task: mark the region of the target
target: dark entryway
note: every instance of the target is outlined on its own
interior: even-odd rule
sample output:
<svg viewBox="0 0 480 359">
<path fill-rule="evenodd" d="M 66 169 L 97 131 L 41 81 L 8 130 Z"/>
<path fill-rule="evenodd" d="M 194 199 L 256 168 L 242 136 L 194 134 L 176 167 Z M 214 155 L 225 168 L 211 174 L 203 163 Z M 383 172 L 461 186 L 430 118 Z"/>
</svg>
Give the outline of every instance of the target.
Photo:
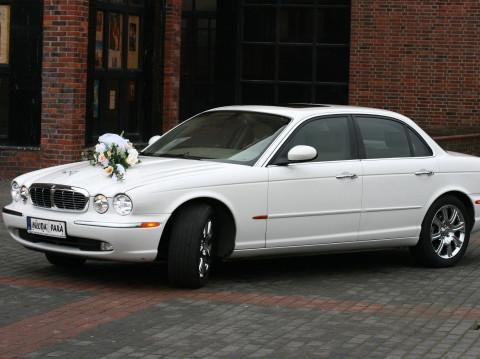
<svg viewBox="0 0 480 359">
<path fill-rule="evenodd" d="M 226 1 L 204 0 L 184 0 L 182 46 L 181 120 L 207 108 L 220 105 L 241 104 L 278 104 L 296 102 L 348 104 L 348 97 L 350 31 L 350 0 L 248 0 Z"/>
<path fill-rule="evenodd" d="M 7 145 L 38 146 L 40 141 L 41 79 L 42 45 L 42 33 L 43 1 L 35 0 L 18 0 L 4 1 L 0 0 L 0 144 Z"/>
<path fill-rule="evenodd" d="M 205 109 L 226 104 L 231 104 L 235 102 L 235 90 L 234 86 L 236 73 L 235 63 L 238 10 L 238 5 L 236 1 L 212 0 L 183 0 L 182 27 L 181 72 L 180 107 L 180 120 L 183 120 Z"/>
<path fill-rule="evenodd" d="M 91 2 L 89 47 L 90 46 L 88 107 L 87 116 L 87 143 L 94 143 L 101 134 L 108 132 L 119 133 L 123 132 L 131 141 L 142 142 L 149 131 L 150 122 L 150 91 L 148 87 L 151 83 L 150 74 L 152 51 L 151 40 L 154 32 L 152 22 L 154 10 L 154 5 L 159 6 L 154 0 L 96 0 Z"/>
</svg>

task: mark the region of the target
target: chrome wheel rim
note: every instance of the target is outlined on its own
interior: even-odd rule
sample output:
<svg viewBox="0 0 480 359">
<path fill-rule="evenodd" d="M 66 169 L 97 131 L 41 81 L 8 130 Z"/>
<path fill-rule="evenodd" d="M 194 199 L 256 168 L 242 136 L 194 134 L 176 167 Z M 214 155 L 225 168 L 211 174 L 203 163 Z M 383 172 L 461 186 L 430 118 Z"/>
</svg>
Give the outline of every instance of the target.
<svg viewBox="0 0 480 359">
<path fill-rule="evenodd" d="M 213 234 L 213 230 L 212 228 L 213 224 L 210 218 L 206 223 L 204 227 L 202 232 L 202 236 L 200 240 L 200 252 L 198 269 L 200 278 L 205 278 L 209 272 L 211 261 L 212 240 Z"/>
<path fill-rule="evenodd" d="M 434 216 L 430 229 L 432 246 L 436 254 L 443 259 L 450 259 L 456 256 L 460 251 L 464 244 L 466 229 L 465 220 L 461 211 L 455 205 L 445 205 L 438 210 Z"/>
</svg>

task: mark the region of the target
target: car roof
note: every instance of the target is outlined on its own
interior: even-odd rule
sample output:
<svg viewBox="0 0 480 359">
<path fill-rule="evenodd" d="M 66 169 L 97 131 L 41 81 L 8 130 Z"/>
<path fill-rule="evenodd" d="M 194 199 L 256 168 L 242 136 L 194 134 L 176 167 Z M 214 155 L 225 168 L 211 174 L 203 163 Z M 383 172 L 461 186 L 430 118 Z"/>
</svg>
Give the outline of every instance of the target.
<svg viewBox="0 0 480 359">
<path fill-rule="evenodd" d="M 208 110 L 209 111 L 243 111 L 260 112 L 289 117 L 295 120 L 300 120 L 311 116 L 331 114 L 365 114 L 391 117 L 405 119 L 407 118 L 397 113 L 391 111 L 373 108 L 343 105 L 313 104 L 296 103 L 294 104 L 280 105 L 276 106 L 256 105 L 240 105 L 219 107 Z"/>
</svg>

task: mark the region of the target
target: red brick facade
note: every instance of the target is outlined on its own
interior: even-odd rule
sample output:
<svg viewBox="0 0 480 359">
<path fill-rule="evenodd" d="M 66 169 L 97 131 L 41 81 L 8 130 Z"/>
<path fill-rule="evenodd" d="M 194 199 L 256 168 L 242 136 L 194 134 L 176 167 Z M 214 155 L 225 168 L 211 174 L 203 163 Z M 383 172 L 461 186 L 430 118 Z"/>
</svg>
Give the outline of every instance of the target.
<svg viewBox="0 0 480 359">
<path fill-rule="evenodd" d="M 166 0 L 165 19 L 164 52 L 164 93 L 163 98 L 164 106 L 162 124 L 163 132 L 173 127 L 178 123 L 179 111 L 180 73 L 181 30 L 182 0 Z"/>
<path fill-rule="evenodd" d="M 449 134 L 465 134 L 480 132 L 480 115 L 479 111 L 480 97 L 480 1 L 474 0 L 352 0 L 352 10 L 350 84 L 350 104 L 391 109 L 409 116 L 434 135 Z"/>
<path fill-rule="evenodd" d="M 476 0 L 352 0 L 351 47 L 349 97 L 350 104 L 391 109 L 407 115 L 415 120 L 434 136 L 457 135 L 480 133 L 479 105 L 480 101 L 480 2 Z M 41 149 L 0 148 L 0 177 L 7 177 L 41 167 L 78 160 L 85 145 L 85 123 L 87 99 L 87 74 L 89 10 L 90 0 L 44 0 L 41 138 Z M 162 129 L 167 130 L 178 122 L 179 106 L 182 0 L 166 0 L 164 11 L 163 104 Z M 448 149 L 480 154 L 479 136 L 466 138 L 442 138 L 440 144 Z"/>
<path fill-rule="evenodd" d="M 61 163 L 65 163 L 78 160 L 85 145 L 85 124 L 87 69 L 89 0 L 44 0 L 43 29 L 42 102 L 41 129 L 41 144 L 39 149 L 5 148 L 0 150 L 0 160 L 2 164 L 0 171 L 0 177 L 7 177 L 23 172 Z"/>
<path fill-rule="evenodd" d="M 41 138 L 41 157 L 43 166 L 69 162 L 78 160 L 85 147 L 85 119 L 86 107 L 89 10 L 89 0 L 68 0 L 64 1 L 46 0 L 44 4 L 43 66 L 42 77 L 42 115 Z"/>
</svg>

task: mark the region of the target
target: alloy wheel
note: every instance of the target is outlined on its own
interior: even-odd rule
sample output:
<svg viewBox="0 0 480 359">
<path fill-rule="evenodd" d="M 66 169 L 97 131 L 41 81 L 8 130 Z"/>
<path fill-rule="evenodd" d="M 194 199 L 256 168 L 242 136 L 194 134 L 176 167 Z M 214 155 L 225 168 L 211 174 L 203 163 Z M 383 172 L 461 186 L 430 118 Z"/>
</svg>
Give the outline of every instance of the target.
<svg viewBox="0 0 480 359">
<path fill-rule="evenodd" d="M 456 256 L 460 251 L 464 243 L 466 230 L 465 218 L 459 208 L 454 205 L 448 204 L 440 208 L 434 215 L 430 230 L 431 236 L 430 236 L 433 248 L 436 254 L 443 259 L 450 259 Z"/>
<path fill-rule="evenodd" d="M 204 278 L 207 276 L 210 269 L 211 261 L 212 242 L 213 234 L 213 228 L 212 230 L 213 222 L 209 218 L 204 227 L 202 232 L 202 236 L 200 240 L 200 252 L 198 269 L 200 278 Z"/>
</svg>

